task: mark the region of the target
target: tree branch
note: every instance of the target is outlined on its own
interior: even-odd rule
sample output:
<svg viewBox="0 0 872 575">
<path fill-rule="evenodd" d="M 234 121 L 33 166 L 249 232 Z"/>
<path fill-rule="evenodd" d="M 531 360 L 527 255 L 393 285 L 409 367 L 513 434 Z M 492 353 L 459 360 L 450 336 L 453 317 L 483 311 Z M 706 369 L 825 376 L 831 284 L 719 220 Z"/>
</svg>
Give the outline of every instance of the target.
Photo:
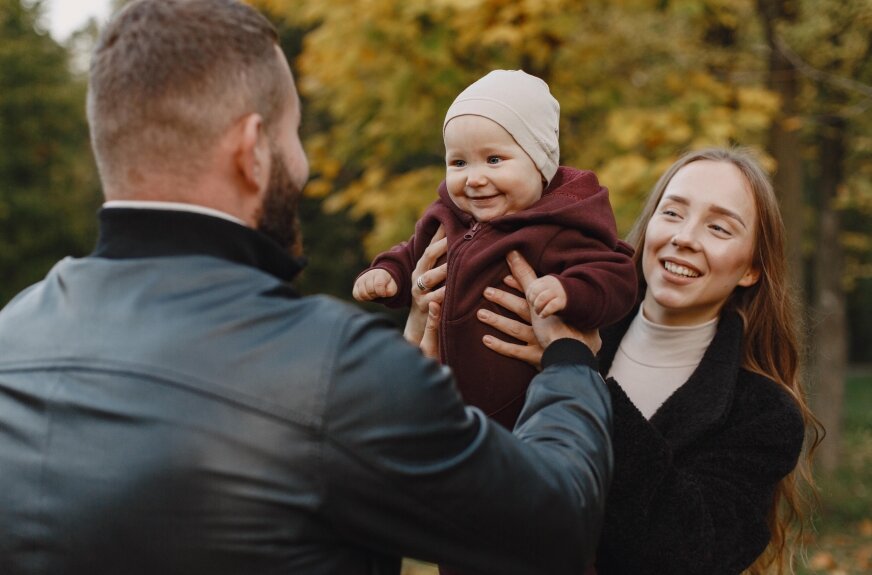
<svg viewBox="0 0 872 575">
<path fill-rule="evenodd" d="M 778 50 L 799 72 L 813 80 L 822 83 L 833 85 L 848 91 L 858 93 L 868 98 L 872 99 L 872 86 L 844 77 L 817 69 L 806 62 L 778 35 L 774 33 L 773 38 L 773 43 Z"/>
</svg>

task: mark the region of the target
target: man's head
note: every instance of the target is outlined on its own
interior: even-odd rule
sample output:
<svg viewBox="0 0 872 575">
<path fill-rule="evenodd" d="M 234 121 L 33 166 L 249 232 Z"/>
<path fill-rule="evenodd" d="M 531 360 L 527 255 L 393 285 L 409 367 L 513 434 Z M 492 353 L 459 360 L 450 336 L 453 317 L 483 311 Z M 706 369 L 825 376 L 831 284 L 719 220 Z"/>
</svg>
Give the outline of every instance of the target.
<svg viewBox="0 0 872 575">
<path fill-rule="evenodd" d="M 92 142 L 106 195 L 111 199 L 164 199 L 208 204 L 238 214 L 265 210 L 237 209 L 230 203 L 265 206 L 269 183 L 283 180 L 297 193 L 308 177 L 308 166 L 298 138 L 299 104 L 288 64 L 277 45 L 277 34 L 271 24 L 254 9 L 235 0 L 135 0 L 120 12 L 102 32 L 91 65 L 88 98 L 88 113 Z M 215 192 L 188 199 L 181 195 L 206 180 Z M 254 203 L 244 196 L 248 192 L 258 200 Z M 225 188 L 234 192 L 219 199 Z M 282 158 L 282 165 L 274 166 L 274 158 Z M 284 178 L 276 177 L 284 169 Z"/>
<path fill-rule="evenodd" d="M 494 122 L 507 131 L 534 163 L 547 185 L 556 173 L 559 162 L 559 103 L 551 94 L 547 85 L 543 80 L 519 70 L 494 70 L 478 80 L 461 92 L 449 108 L 443 124 L 443 136 L 448 125 L 454 118 L 466 115 L 481 116 Z"/>
</svg>

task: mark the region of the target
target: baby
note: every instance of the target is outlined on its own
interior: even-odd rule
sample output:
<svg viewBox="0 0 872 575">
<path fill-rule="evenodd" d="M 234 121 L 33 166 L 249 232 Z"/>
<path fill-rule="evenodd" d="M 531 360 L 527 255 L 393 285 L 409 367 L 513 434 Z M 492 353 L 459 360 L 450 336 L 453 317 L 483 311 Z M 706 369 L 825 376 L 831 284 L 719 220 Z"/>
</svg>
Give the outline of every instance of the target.
<svg viewBox="0 0 872 575">
<path fill-rule="evenodd" d="M 559 166 L 559 106 L 545 82 L 522 71 L 494 70 L 471 85 L 458 96 L 448 110 L 443 126 L 447 175 L 438 190 L 438 198 L 417 223 L 413 238 L 376 257 L 372 264 L 355 281 L 354 296 L 358 301 L 378 301 L 393 308 L 410 306 L 412 289 L 428 290 L 437 286 L 411 285 L 411 271 L 441 224 L 448 238 L 446 287 L 439 333 L 441 360 L 454 370 L 459 389 L 468 404 L 480 407 L 486 414 L 511 430 L 523 405 L 527 387 L 536 371 L 526 363 L 491 352 L 481 341 L 485 334 L 500 335 L 476 319 L 476 310 L 483 308 L 503 313 L 481 296 L 487 286 L 500 286 L 509 272 L 505 257 L 510 250 L 518 250 L 540 275 L 531 288 L 536 312 L 544 316 L 555 314 L 582 331 L 607 325 L 625 316 L 636 303 L 637 282 L 631 247 L 617 238 L 616 225 L 606 189 L 600 186 L 594 172 Z"/>
</svg>

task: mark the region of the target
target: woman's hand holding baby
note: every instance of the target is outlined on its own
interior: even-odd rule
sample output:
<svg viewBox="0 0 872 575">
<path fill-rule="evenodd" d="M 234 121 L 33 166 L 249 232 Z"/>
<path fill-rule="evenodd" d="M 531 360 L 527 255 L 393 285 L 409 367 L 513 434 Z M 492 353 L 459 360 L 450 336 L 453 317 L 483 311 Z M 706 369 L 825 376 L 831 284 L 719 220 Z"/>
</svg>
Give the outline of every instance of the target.
<svg viewBox="0 0 872 575">
<path fill-rule="evenodd" d="M 431 357 L 438 357 L 438 326 L 441 310 L 439 306 L 444 299 L 445 289 L 444 282 L 447 275 L 447 263 L 436 266 L 437 261 L 447 253 L 447 240 L 444 229 L 440 226 L 414 268 L 411 277 L 412 286 L 411 291 L 412 303 L 404 331 L 406 340 L 416 345 L 420 345 L 425 354 Z M 441 285 L 437 290 L 432 288 Z"/>
<path fill-rule="evenodd" d="M 524 298 L 500 289 L 490 287 L 485 290 L 484 295 L 486 299 L 515 314 L 524 321 L 518 321 L 483 308 L 478 310 L 477 316 L 480 321 L 517 340 L 524 342 L 523 344 L 513 344 L 490 335 L 484 336 L 483 342 L 486 347 L 502 355 L 521 360 L 539 369 L 544 348 L 539 344 L 531 324 L 531 318 L 530 307 Z M 504 281 L 513 288 L 520 290 L 520 286 L 512 276 L 508 276 Z"/>
<path fill-rule="evenodd" d="M 480 321 L 517 340 L 524 342 L 523 344 L 510 343 L 489 335 L 485 336 L 483 340 L 484 345 L 502 355 L 522 360 L 534 366 L 539 367 L 544 348 L 556 339 L 567 337 L 583 341 L 595 354 L 600 349 L 601 341 L 597 330 L 582 332 L 565 324 L 557 317 L 547 318 L 531 309 L 538 294 L 530 290 L 537 281 L 545 278 L 537 278 L 533 269 L 519 253 L 513 251 L 507 258 L 512 274 L 503 280 L 507 285 L 526 294 L 526 299 L 496 288 L 487 288 L 484 293 L 484 297 L 520 317 L 524 321 L 518 321 L 484 309 L 479 310 L 477 316 Z"/>
<path fill-rule="evenodd" d="M 427 313 L 430 302 L 441 303 L 444 298 L 445 287 L 443 284 L 447 276 L 447 263 L 436 266 L 437 261 L 447 253 L 447 240 L 443 228 L 440 226 L 417 263 L 411 277 L 412 283 L 411 293 L 412 297 L 412 311 L 416 310 L 423 314 Z"/>
</svg>

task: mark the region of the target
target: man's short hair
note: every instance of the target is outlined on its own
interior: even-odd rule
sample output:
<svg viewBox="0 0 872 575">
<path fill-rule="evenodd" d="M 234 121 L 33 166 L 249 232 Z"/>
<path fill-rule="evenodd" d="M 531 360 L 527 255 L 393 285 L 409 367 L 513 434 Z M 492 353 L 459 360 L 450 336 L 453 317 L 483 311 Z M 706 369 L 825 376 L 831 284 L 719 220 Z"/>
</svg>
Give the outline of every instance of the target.
<svg viewBox="0 0 872 575">
<path fill-rule="evenodd" d="M 202 168 L 208 153 L 232 124 L 247 114 L 259 112 L 271 133 L 284 111 L 289 87 L 275 49 L 278 39 L 275 28 L 256 10 L 235 0 L 136 0 L 123 9 L 102 31 L 91 63 L 87 106 L 93 147 L 103 182 L 123 183 L 130 170 L 146 173 L 157 170 L 189 176 Z"/>
</svg>

